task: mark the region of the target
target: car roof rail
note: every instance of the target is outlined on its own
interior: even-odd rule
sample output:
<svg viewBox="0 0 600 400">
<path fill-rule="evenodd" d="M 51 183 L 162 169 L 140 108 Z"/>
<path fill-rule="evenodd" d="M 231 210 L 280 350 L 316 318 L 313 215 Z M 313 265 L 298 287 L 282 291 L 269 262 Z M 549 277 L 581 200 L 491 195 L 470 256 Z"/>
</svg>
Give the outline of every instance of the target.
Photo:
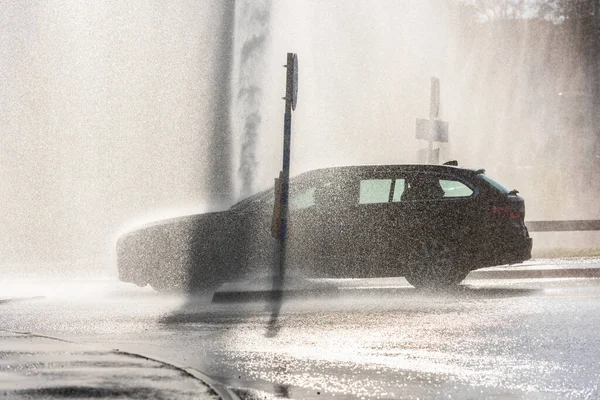
<svg viewBox="0 0 600 400">
<path fill-rule="evenodd" d="M 443 165 L 452 166 L 458 166 L 458 161 L 456 160 L 452 160 L 450 161 L 444 162 Z"/>
</svg>

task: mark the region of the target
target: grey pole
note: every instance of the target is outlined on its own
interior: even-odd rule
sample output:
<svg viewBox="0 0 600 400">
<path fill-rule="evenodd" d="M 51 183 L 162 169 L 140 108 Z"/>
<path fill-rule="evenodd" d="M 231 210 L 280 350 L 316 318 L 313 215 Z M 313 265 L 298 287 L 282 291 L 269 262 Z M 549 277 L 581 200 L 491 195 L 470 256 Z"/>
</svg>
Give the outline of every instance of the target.
<svg viewBox="0 0 600 400">
<path fill-rule="evenodd" d="M 440 99 L 440 83 L 439 79 L 435 77 L 431 77 L 430 105 L 430 113 L 429 118 L 432 122 L 439 117 Z M 434 142 L 433 132 L 430 132 L 428 143 L 428 148 L 427 163 L 429 164 L 433 163 L 433 140 Z M 433 122 L 431 126 L 433 130 Z"/>
<path fill-rule="evenodd" d="M 289 190 L 290 164 L 291 130 L 292 114 L 294 92 L 294 79 L 296 60 L 296 55 L 293 53 L 287 53 L 286 76 L 286 94 L 285 99 L 284 130 L 283 153 L 283 163 L 281 189 L 281 197 L 280 202 L 281 210 L 279 238 L 282 243 L 286 241 L 287 230 L 288 204 Z"/>
<path fill-rule="evenodd" d="M 287 53 L 286 76 L 286 88 L 284 122 L 283 159 L 283 167 L 278 182 L 275 193 L 280 197 L 275 199 L 276 205 L 275 209 L 279 209 L 274 217 L 280 219 L 273 224 L 278 228 L 275 233 L 278 240 L 278 254 L 277 259 L 278 265 L 276 285 L 278 290 L 282 287 L 285 264 L 289 206 L 288 208 L 291 149 L 291 136 L 292 112 L 295 108 L 296 104 L 298 84 L 298 63 L 296 54 L 292 53 Z"/>
</svg>

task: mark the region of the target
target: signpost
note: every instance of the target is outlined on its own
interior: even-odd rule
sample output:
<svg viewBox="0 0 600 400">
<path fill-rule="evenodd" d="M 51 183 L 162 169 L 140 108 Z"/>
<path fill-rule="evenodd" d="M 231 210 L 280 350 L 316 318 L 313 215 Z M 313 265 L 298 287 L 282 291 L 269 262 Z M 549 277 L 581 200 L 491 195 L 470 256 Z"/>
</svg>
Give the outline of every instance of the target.
<svg viewBox="0 0 600 400">
<path fill-rule="evenodd" d="M 277 272 L 278 282 L 276 290 L 280 290 L 281 281 L 283 276 L 288 223 L 288 203 L 289 193 L 290 159 L 292 111 L 296 109 L 298 89 L 298 56 L 294 53 L 287 53 L 286 76 L 286 95 L 283 99 L 285 100 L 284 129 L 283 152 L 283 167 L 278 178 L 275 179 L 275 196 L 274 209 L 271 230 L 273 237 L 277 238 L 279 242 L 278 250 L 278 265 L 279 269 Z"/>
<path fill-rule="evenodd" d="M 286 76 L 286 95 L 283 99 L 285 100 L 284 129 L 283 154 L 283 167 L 278 178 L 275 181 L 275 193 L 276 197 L 273 217 L 272 234 L 282 242 L 286 240 L 287 228 L 288 204 L 289 191 L 290 159 L 292 111 L 296 108 L 298 88 L 298 59 L 295 53 L 287 53 Z"/>
<path fill-rule="evenodd" d="M 440 104 L 440 83 L 439 78 L 431 77 L 430 112 L 429 119 L 416 119 L 416 139 L 428 140 L 428 148 L 419 150 L 418 155 L 419 162 L 435 163 L 439 163 L 439 149 L 433 149 L 433 142 L 448 142 L 448 138 L 449 126 L 448 122 L 439 120 Z"/>
</svg>

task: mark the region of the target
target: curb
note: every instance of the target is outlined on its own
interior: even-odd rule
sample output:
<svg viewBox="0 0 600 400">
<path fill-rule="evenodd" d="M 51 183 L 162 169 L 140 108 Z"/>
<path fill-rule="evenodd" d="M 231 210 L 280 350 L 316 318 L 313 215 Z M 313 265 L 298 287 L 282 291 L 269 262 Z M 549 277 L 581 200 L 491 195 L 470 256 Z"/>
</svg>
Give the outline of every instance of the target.
<svg viewBox="0 0 600 400">
<path fill-rule="evenodd" d="M 546 268 L 535 268 L 519 266 L 509 267 L 489 267 L 489 269 L 473 270 L 463 282 L 478 280 L 508 279 L 512 280 L 523 279 L 597 278 L 600 278 L 600 263 L 599 267 L 559 268 L 552 267 Z M 310 289 L 291 289 L 274 291 L 270 290 L 260 290 L 254 289 L 250 290 L 240 290 L 215 291 L 212 297 L 212 303 L 230 303 L 260 301 L 281 301 L 284 296 L 286 300 L 297 298 L 304 298 L 309 297 L 313 298 L 326 297 L 349 290 L 356 289 L 352 287 L 326 287 L 328 288 Z M 378 291 L 382 288 L 372 288 L 372 290 Z M 363 294 L 369 289 L 361 289 Z"/>
<path fill-rule="evenodd" d="M 193 368 L 182 365 L 172 361 L 166 360 L 160 357 L 144 354 L 137 352 L 126 351 L 117 349 L 111 349 L 100 346 L 97 347 L 109 353 L 117 354 L 144 359 L 166 365 L 174 369 L 178 370 L 208 386 L 221 400 L 241 400 L 232 390 L 205 374 Z M 53 340 L 76 345 L 80 345 L 88 347 L 92 347 L 92 345 L 87 343 L 81 343 L 54 336 L 25 331 L 17 331 L 3 330 L 6 332 Z"/>
<path fill-rule="evenodd" d="M 241 400 L 235 393 L 226 386 L 222 384 L 205 374 L 193 368 L 182 365 L 172 361 L 166 360 L 160 357 L 147 355 L 136 352 L 133 352 L 116 349 L 112 349 L 111 351 L 118 354 L 121 354 L 157 362 L 174 368 L 180 370 L 185 373 L 202 382 L 208 386 L 223 400 Z"/>
<path fill-rule="evenodd" d="M 477 270 L 473 271 L 467 276 L 466 280 L 485 279 L 523 279 L 556 278 L 600 278 L 600 268 L 559 268 L 537 269 L 509 269 L 481 270 Z"/>
</svg>

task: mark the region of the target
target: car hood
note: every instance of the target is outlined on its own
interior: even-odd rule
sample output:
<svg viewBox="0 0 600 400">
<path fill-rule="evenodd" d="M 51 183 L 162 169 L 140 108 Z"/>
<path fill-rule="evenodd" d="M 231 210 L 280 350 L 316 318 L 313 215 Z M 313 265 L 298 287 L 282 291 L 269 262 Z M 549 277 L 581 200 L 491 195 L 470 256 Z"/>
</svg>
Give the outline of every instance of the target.
<svg viewBox="0 0 600 400">
<path fill-rule="evenodd" d="M 121 233 L 118 237 L 123 237 L 142 232 L 142 231 L 173 227 L 173 228 L 177 227 L 183 229 L 187 227 L 192 228 L 190 227 L 198 226 L 198 224 L 207 223 L 223 218 L 232 212 L 228 210 L 220 211 L 203 213 L 186 215 L 163 219 L 156 220 L 134 226 Z"/>
</svg>

